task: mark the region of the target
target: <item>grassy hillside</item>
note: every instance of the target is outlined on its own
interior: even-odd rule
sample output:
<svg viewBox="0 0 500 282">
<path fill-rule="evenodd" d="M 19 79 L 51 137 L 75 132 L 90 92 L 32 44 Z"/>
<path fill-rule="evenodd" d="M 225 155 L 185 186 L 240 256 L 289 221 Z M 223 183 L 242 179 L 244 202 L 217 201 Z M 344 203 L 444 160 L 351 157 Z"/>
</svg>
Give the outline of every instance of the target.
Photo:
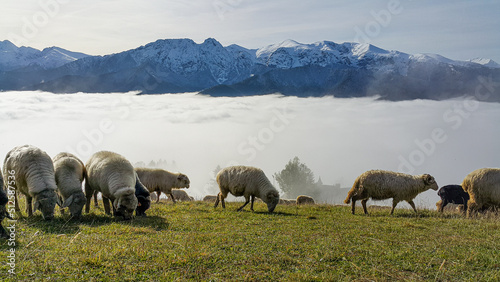
<svg viewBox="0 0 500 282">
<path fill-rule="evenodd" d="M 10 280 L 83 280 L 136 281 L 159 280 L 232 281 L 236 280 L 253 281 L 348 281 L 383 280 L 448 281 L 500 281 L 500 220 L 496 215 L 470 220 L 455 214 L 438 214 L 433 211 L 423 211 L 416 217 L 411 210 L 399 209 L 390 217 L 388 209 L 369 208 L 370 215 L 351 215 L 348 206 L 278 206 L 275 213 L 269 215 L 264 204 L 256 203 L 256 212 L 234 210 L 242 203 L 229 203 L 224 211 L 205 202 L 153 204 L 146 218 L 137 218 L 129 222 L 118 221 L 103 214 L 102 208 L 92 207 L 90 215 L 85 215 L 79 222 L 67 221 L 67 217 L 56 216 L 55 220 L 44 222 L 39 212 L 32 218 L 18 220 L 16 224 L 16 276 L 7 275 L 9 267 L 5 263 L 11 247 L 5 242 L 0 247 L 0 278 Z"/>
</svg>

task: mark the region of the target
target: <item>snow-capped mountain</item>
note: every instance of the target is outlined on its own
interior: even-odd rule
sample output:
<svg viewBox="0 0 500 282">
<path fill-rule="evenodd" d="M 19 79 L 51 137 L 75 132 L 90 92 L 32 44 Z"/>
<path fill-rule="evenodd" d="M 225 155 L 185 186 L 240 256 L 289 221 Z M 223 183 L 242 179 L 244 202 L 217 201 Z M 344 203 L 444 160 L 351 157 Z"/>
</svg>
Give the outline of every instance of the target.
<svg viewBox="0 0 500 282">
<path fill-rule="evenodd" d="M 493 81 L 500 81 L 500 66 L 491 60 L 477 59 L 466 61 L 452 60 L 436 54 L 408 54 L 398 51 L 386 50 L 369 44 L 349 43 L 338 44 L 330 41 L 322 41 L 310 44 L 304 44 L 290 40 L 257 49 L 248 49 L 238 45 L 222 46 L 217 40 L 210 38 L 199 44 L 190 39 L 172 39 L 158 40 L 135 49 L 104 56 L 88 56 L 54 47 L 40 51 L 27 47 L 17 47 L 7 41 L 0 42 L 0 72 L 0 89 L 6 90 L 25 89 L 37 89 L 55 92 L 107 92 L 139 90 L 143 93 L 191 92 L 196 91 L 212 95 L 250 95 L 280 92 L 286 95 L 312 96 L 331 95 L 342 97 L 354 97 L 379 94 L 382 98 L 395 100 L 420 98 L 441 99 L 474 94 L 480 76 L 491 77 Z M 495 89 L 489 100 L 500 100 L 500 89 Z M 26 66 L 39 66 L 25 69 Z"/>
<path fill-rule="evenodd" d="M 42 51 L 29 47 L 18 47 L 9 41 L 5 40 L 0 42 L 0 71 L 7 71 L 22 68 L 29 66 L 37 66 L 44 69 L 49 69 L 58 67 L 70 62 L 89 56 L 82 53 L 73 52 L 57 47 L 46 48 Z"/>
</svg>

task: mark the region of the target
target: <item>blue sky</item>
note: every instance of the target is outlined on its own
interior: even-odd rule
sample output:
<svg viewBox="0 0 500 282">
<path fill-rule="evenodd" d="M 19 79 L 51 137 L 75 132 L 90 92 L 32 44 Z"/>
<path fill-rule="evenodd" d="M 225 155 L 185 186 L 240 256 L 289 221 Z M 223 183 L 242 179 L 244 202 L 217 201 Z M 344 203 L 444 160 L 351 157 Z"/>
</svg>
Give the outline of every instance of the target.
<svg viewBox="0 0 500 282">
<path fill-rule="evenodd" d="M 321 0 L 310 1 L 282 0 L 193 0 L 189 1 L 171 0 L 150 0 L 146 1 L 126 0 L 87 0 L 83 1 L 61 0 L 2 0 L 0 7 L 0 40 L 8 39 L 19 45 L 30 46 L 39 49 L 54 46 L 95 55 L 114 53 L 134 48 L 159 39 L 168 38 L 190 38 L 198 42 L 212 36 L 224 45 L 237 44 L 249 48 L 257 48 L 290 39 L 305 43 L 327 40 L 337 42 L 357 42 L 370 43 L 385 49 L 397 50 L 409 53 L 436 53 L 452 59 L 465 60 L 477 57 L 490 58 L 500 63 L 500 1 L 413 1 L 407 0 L 343 1 Z"/>
</svg>

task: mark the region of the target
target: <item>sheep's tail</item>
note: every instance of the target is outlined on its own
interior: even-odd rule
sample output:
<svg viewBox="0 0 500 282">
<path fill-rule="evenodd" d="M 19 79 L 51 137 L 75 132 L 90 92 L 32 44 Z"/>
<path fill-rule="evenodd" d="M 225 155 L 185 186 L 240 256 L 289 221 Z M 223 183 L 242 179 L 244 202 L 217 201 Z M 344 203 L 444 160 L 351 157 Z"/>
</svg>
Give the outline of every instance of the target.
<svg viewBox="0 0 500 282">
<path fill-rule="evenodd" d="M 359 187 L 359 179 L 356 179 L 352 187 L 349 191 L 345 200 L 344 201 L 345 204 L 349 204 L 351 199 L 357 191 Z"/>
</svg>

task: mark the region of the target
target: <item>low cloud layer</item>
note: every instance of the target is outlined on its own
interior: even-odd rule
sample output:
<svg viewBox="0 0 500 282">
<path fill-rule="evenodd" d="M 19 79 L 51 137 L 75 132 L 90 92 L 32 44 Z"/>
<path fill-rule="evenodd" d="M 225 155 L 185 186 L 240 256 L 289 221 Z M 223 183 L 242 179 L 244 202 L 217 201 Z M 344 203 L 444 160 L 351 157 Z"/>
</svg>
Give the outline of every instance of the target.
<svg viewBox="0 0 500 282">
<path fill-rule="evenodd" d="M 326 184 L 340 183 L 342 187 L 350 187 L 357 176 L 369 169 L 385 169 L 415 174 L 428 173 L 433 175 L 440 186 L 458 183 L 471 171 L 483 167 L 499 167 L 500 153 L 498 149 L 500 112 L 500 104 L 478 102 L 474 100 L 416 101 L 391 102 L 365 98 L 354 99 L 285 97 L 277 95 L 235 98 L 215 98 L 193 94 L 156 95 L 114 94 L 55 94 L 36 92 L 0 92 L 0 130 L 2 137 L 0 144 L 1 159 L 14 146 L 30 144 L 40 147 L 52 156 L 62 151 L 74 152 L 85 162 L 95 151 L 110 150 L 126 156 L 132 163 L 163 159 L 169 162 L 175 161 L 175 168 L 191 177 L 192 184 L 189 193 L 199 198 L 207 193 L 210 176 L 217 165 L 224 166 L 238 163 L 262 168 L 269 178 L 282 169 L 289 160 L 297 156 Z M 417 205 L 432 207 L 438 199 L 433 190 L 417 197 Z"/>
</svg>

